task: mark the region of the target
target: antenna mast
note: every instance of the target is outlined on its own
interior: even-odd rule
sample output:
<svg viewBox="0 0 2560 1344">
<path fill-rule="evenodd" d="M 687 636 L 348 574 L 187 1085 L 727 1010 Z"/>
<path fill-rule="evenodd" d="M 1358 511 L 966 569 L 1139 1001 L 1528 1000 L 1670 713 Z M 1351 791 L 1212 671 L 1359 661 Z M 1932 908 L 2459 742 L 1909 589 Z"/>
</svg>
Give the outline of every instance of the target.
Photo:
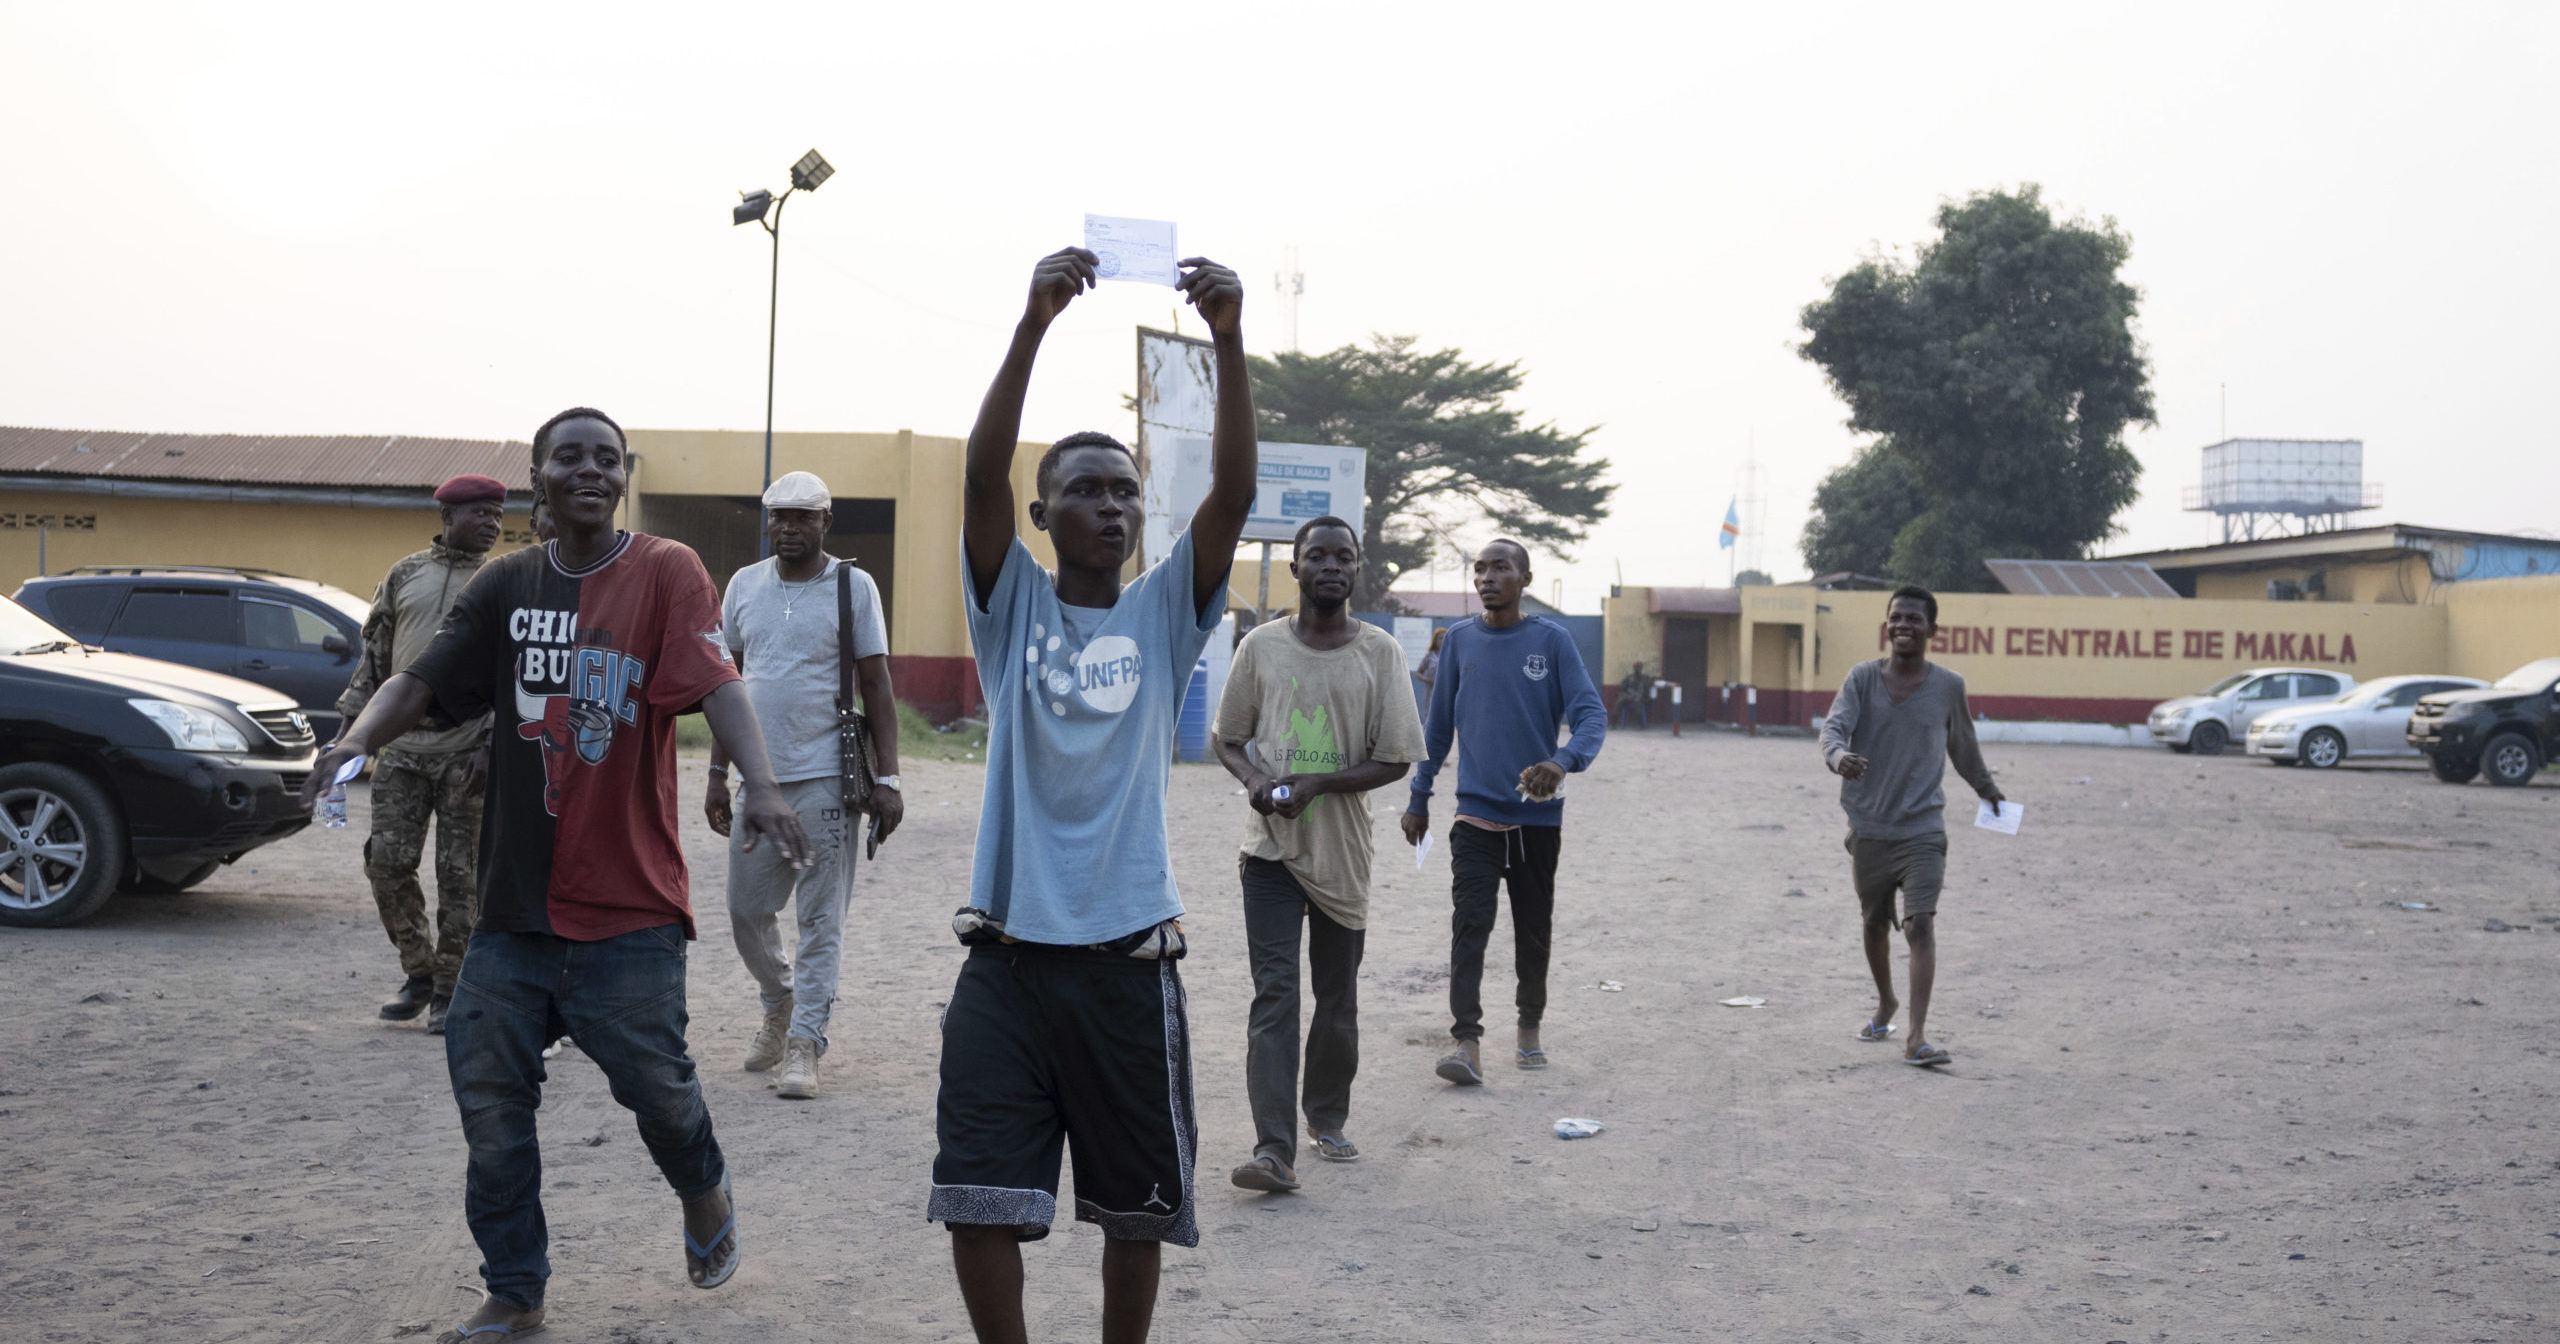
<svg viewBox="0 0 2560 1344">
<path fill-rule="evenodd" d="M 1299 329 L 1299 312 L 1300 300 L 1305 291 L 1305 278 L 1299 264 L 1299 251 L 1293 244 L 1285 250 L 1284 270 L 1274 276 L 1275 292 L 1282 297 L 1287 309 L 1290 351 L 1300 350 Z"/>
</svg>

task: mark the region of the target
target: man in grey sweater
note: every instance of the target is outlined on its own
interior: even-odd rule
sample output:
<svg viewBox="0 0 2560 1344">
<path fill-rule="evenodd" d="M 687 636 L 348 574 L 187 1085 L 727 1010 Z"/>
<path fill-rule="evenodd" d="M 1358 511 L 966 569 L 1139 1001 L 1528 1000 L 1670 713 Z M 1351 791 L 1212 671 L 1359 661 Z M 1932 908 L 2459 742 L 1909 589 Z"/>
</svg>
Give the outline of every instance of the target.
<svg viewBox="0 0 2560 1344">
<path fill-rule="evenodd" d="M 1943 819 L 1942 758 L 1950 761 L 1975 792 L 1996 809 L 2004 800 L 1981 756 L 1960 675 L 1927 661 L 1927 646 L 1936 629 L 1937 601 L 1926 589 L 1907 585 L 1890 595 L 1885 623 L 1891 656 L 1852 667 L 1822 727 L 1820 740 L 1827 766 L 1843 778 L 1841 802 L 1851 826 L 1846 842 L 1863 916 L 1865 953 L 1878 990 L 1878 1008 L 1858 1036 L 1865 1041 L 1889 1040 L 1897 1008 L 1890 965 L 1890 928 L 1901 927 L 1910 946 L 1911 1027 L 1903 1062 L 1919 1066 L 1946 1064 L 1953 1056 L 1926 1041 L 1924 1028 L 1935 972 L 1934 916 L 1944 877 L 1947 841 Z M 1902 919 L 1894 921 L 1893 900 L 1898 889 L 1904 902 Z"/>
</svg>

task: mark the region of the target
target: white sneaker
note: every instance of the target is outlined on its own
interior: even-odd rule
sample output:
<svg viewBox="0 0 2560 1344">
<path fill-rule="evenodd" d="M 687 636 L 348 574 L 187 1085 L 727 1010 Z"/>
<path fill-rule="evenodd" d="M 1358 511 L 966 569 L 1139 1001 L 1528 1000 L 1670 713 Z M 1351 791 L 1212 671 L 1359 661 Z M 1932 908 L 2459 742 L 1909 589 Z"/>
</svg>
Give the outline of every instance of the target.
<svg viewBox="0 0 2560 1344">
<path fill-rule="evenodd" d="M 778 1096 L 787 1099 L 814 1099 L 818 1089 L 818 1050 L 815 1042 L 804 1038 L 793 1037 L 786 1040 L 785 1061 L 777 1092 Z"/>
<path fill-rule="evenodd" d="M 785 1052 L 785 1043 L 793 1010 L 793 1000 L 787 996 L 779 1006 L 765 1014 L 762 1026 L 753 1039 L 743 1067 L 748 1071 L 769 1071 L 782 1062 Z"/>
</svg>

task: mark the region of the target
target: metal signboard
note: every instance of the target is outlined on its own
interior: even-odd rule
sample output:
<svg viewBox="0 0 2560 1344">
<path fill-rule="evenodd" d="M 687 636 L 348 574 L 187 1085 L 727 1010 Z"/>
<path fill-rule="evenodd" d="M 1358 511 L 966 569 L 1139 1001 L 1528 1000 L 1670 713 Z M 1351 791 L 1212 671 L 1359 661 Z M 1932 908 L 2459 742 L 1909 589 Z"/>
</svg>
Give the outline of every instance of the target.
<svg viewBox="0 0 2560 1344">
<path fill-rule="evenodd" d="M 1366 449 L 1353 447 L 1264 442 L 1258 444 L 1258 491 L 1242 537 L 1244 541 L 1291 542 L 1304 522 L 1328 515 L 1344 518 L 1358 533 L 1364 520 Z M 1211 439 L 1186 436 L 1174 440 L 1175 462 L 1170 504 L 1177 513 L 1171 525 L 1178 534 L 1207 492 L 1211 476 Z"/>
</svg>

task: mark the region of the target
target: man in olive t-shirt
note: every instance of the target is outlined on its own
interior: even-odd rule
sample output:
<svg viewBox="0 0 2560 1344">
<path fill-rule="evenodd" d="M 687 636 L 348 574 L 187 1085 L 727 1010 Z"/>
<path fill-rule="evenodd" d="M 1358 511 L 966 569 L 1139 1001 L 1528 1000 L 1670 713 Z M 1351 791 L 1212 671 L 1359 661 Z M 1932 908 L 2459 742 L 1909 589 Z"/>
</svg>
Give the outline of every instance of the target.
<svg viewBox="0 0 2560 1344">
<path fill-rule="evenodd" d="M 1258 626 L 1239 646 L 1213 729 L 1218 758 L 1250 792 L 1253 810 L 1240 860 L 1249 960 L 1256 988 L 1248 1029 L 1247 1083 L 1257 1134 L 1254 1158 L 1233 1172 L 1233 1183 L 1248 1190 L 1281 1191 L 1297 1188 L 1294 1100 L 1299 1078 L 1299 930 L 1306 929 L 1315 1011 L 1306 1035 L 1303 1108 L 1320 1155 L 1345 1162 L 1359 1155 L 1344 1133 L 1357 1058 L 1356 977 L 1364 946 L 1373 840 L 1367 792 L 1399 781 L 1425 749 L 1402 650 L 1392 636 L 1346 612 L 1362 558 L 1357 531 L 1344 520 L 1325 516 L 1300 528 L 1290 567 L 1303 599 L 1292 619 Z"/>
</svg>

